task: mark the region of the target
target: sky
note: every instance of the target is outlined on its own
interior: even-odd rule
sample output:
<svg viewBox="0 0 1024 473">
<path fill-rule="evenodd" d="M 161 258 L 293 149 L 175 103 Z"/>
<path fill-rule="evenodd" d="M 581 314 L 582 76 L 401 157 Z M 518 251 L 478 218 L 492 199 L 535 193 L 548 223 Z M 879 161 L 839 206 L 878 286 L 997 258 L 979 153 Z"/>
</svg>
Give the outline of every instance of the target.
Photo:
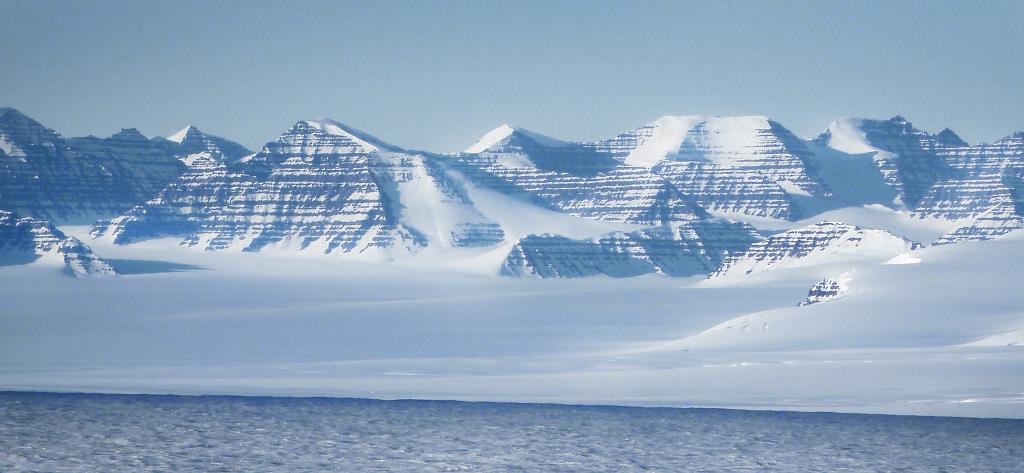
<svg viewBox="0 0 1024 473">
<path fill-rule="evenodd" d="M 148 135 L 169 135 L 188 123 L 256 149 L 302 119 L 330 117 L 402 147 L 443 152 L 462 150 L 503 122 L 571 141 L 607 138 L 667 115 L 767 115 L 802 136 L 816 136 L 834 118 L 852 116 L 886 118 L 899 113 L 927 132 L 949 127 L 971 142 L 996 140 L 1024 127 L 1024 1 L 949 2 L 711 1 L 504 1 L 250 2 L 177 0 L 173 1 L 0 1 L 0 106 L 14 107 L 66 136 L 107 135 L 131 126 Z"/>
</svg>

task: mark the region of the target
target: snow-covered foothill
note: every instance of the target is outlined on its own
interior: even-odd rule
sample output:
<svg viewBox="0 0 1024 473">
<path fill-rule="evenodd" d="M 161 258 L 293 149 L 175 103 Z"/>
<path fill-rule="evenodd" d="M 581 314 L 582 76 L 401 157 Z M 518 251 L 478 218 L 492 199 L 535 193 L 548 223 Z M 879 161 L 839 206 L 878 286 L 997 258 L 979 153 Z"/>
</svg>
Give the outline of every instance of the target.
<svg viewBox="0 0 1024 473">
<path fill-rule="evenodd" d="M 840 222 L 820 222 L 809 226 L 783 232 L 756 243 L 743 253 L 730 256 L 718 270 L 711 274 L 708 278 L 722 280 L 736 280 L 753 273 L 777 269 L 812 266 L 819 264 L 866 260 L 881 262 L 918 248 L 919 244 L 883 230 L 867 229 Z"/>
<path fill-rule="evenodd" d="M 90 248 L 76 238 L 67 236 L 46 221 L 27 217 L 20 217 L 12 212 L 0 210 L 0 266 L 28 264 L 38 262 L 45 266 L 59 266 L 66 273 L 75 276 L 112 275 L 116 272 L 109 264 L 95 255 Z"/>
</svg>

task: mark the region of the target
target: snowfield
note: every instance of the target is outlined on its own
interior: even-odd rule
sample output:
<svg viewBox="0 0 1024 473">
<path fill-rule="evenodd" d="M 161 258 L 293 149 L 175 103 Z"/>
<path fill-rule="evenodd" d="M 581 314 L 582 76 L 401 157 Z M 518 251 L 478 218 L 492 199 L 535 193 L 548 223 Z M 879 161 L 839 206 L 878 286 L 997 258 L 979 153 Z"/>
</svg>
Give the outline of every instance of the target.
<svg viewBox="0 0 1024 473">
<path fill-rule="evenodd" d="M 301 395 L 690 406 L 1017 417 L 1024 418 L 1024 295 L 1018 275 L 1024 256 L 1024 131 L 988 144 L 968 144 L 948 129 L 932 135 L 902 118 L 836 120 L 819 137 L 804 139 L 767 117 L 668 116 L 597 142 L 565 141 L 503 124 L 460 153 L 445 155 L 404 149 L 330 119 L 300 121 L 256 152 L 190 126 L 164 140 L 127 128 L 109 138 L 65 138 L 14 109 L 0 109 L 0 162 L 3 166 L 0 247 L 0 389 Z"/>
<path fill-rule="evenodd" d="M 727 407 L 881 413 L 1024 417 L 1024 294 L 1015 275 L 1024 256 L 1024 235 L 919 249 L 894 258 L 838 258 L 755 273 L 740 279 L 676 279 L 653 275 L 624 279 L 602 277 L 544 281 L 499 277 L 494 249 L 420 256 L 387 263 L 273 253 L 206 252 L 177 246 L 177 239 L 154 240 L 123 246 L 88 239 L 85 227 L 63 229 L 84 240 L 123 274 L 117 277 L 71 279 L 43 263 L 0 267 L 0 389 L 119 392 L 263 394 Z M 824 278 L 842 279 L 849 290 L 839 299 L 797 308 L 812 286 Z"/>
</svg>

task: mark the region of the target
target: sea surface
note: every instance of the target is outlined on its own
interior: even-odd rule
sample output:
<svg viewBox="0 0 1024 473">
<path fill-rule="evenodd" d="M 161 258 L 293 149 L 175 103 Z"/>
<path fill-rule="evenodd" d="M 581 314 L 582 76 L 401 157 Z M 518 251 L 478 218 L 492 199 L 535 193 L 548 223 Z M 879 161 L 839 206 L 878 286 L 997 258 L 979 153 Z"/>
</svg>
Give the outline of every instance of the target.
<svg viewBox="0 0 1024 473">
<path fill-rule="evenodd" d="M 1024 472 L 1024 421 L 1016 420 L 722 410 L 428 401 L 381 401 L 354 399 L 19 393 L 0 393 L 0 471 L 81 472 L 158 471 L 259 471 L 263 472 L 376 471 L 430 472 L 435 471 L 695 471 L 718 472 L 755 471 L 972 471 Z"/>
</svg>

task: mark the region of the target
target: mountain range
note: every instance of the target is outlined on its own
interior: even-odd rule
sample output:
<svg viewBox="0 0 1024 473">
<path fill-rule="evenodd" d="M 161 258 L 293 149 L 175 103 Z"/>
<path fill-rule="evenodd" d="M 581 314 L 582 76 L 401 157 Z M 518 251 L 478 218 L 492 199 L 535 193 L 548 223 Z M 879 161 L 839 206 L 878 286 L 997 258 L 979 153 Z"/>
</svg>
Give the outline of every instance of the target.
<svg viewBox="0 0 1024 473">
<path fill-rule="evenodd" d="M 968 144 L 949 129 L 933 134 L 917 129 L 904 118 L 834 120 L 818 137 L 802 138 L 767 117 L 667 116 L 602 141 L 569 142 L 505 124 L 494 128 L 461 153 L 445 154 L 405 149 L 330 119 L 302 120 L 256 151 L 189 126 L 169 136 L 150 138 L 131 128 L 108 137 L 65 138 L 12 108 L 1 108 L 0 113 L 0 243 L 6 264 L 31 261 L 57 251 L 73 274 L 107 274 L 115 272 L 82 243 L 59 232 L 58 225 L 92 225 L 91 236 L 123 244 L 173 237 L 182 246 L 212 251 L 293 252 L 386 261 L 424 254 L 440 258 L 486 257 L 494 274 L 525 277 L 633 276 L 650 273 L 717 278 L 769 269 L 809 258 L 837 258 L 852 252 L 892 258 L 926 245 L 993 239 L 1024 227 L 1024 131 L 989 144 Z M 824 281 L 812 298 L 839 291 L 837 281 Z M 927 241 L 913 241 L 918 228 L 942 229 Z M 855 224 L 836 220 L 857 211 L 871 214 Z"/>
</svg>

